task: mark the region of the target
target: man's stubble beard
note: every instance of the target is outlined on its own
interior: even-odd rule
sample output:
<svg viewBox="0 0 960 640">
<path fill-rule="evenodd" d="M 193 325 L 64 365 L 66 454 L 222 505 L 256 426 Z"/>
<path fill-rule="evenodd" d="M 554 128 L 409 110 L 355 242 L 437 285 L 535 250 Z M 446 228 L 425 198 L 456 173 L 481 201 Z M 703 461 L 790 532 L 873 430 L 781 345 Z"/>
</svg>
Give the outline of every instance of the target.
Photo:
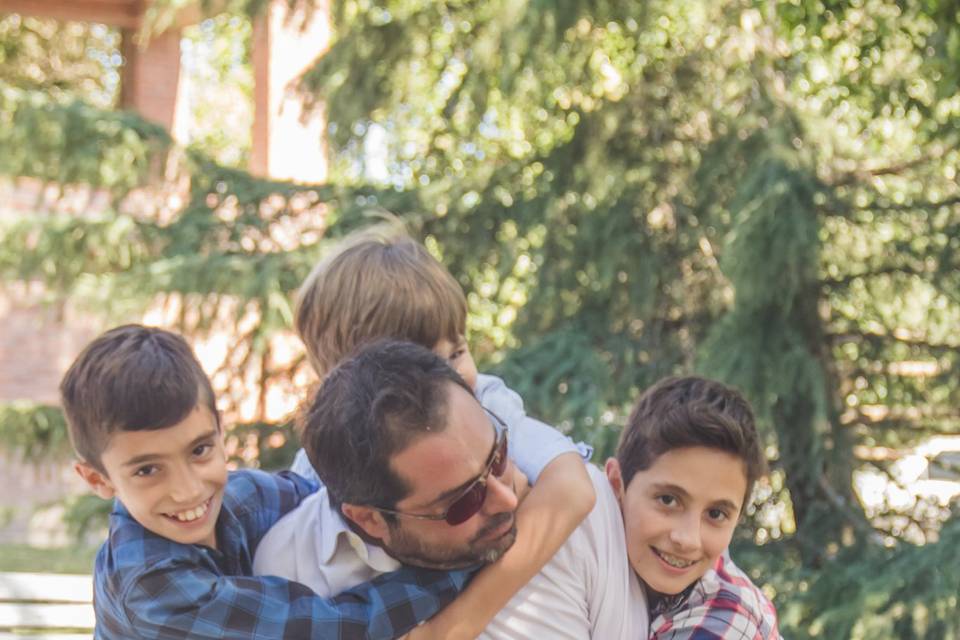
<svg viewBox="0 0 960 640">
<path fill-rule="evenodd" d="M 408 533 L 402 526 L 391 525 L 391 546 L 383 545 L 384 551 L 403 564 L 439 570 L 450 570 L 461 569 L 477 565 L 495 562 L 512 546 L 516 538 L 516 526 L 514 513 L 503 513 L 493 516 L 489 521 L 466 546 L 454 549 L 437 549 L 426 544 Z M 494 541 L 485 543 L 493 546 L 483 547 L 480 541 L 486 534 L 499 528 L 513 519 L 512 526 L 508 532 Z"/>
</svg>

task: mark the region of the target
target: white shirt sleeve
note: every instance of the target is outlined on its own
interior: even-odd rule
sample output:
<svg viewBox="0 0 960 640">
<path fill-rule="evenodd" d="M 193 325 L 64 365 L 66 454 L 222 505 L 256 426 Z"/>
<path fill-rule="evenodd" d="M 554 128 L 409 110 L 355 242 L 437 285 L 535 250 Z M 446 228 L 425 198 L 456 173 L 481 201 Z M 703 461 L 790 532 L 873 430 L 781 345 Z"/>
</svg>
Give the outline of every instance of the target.
<svg viewBox="0 0 960 640">
<path fill-rule="evenodd" d="M 491 375 L 479 374 L 475 392 L 478 399 L 483 406 L 503 421 L 509 427 L 509 444 L 510 458 L 533 485 L 543 470 L 553 459 L 562 454 L 570 452 L 577 452 L 588 462 L 592 453 L 592 448 L 582 443 L 575 444 L 571 439 L 554 428 L 540 421 L 526 415 L 522 399 L 499 378 Z"/>
</svg>

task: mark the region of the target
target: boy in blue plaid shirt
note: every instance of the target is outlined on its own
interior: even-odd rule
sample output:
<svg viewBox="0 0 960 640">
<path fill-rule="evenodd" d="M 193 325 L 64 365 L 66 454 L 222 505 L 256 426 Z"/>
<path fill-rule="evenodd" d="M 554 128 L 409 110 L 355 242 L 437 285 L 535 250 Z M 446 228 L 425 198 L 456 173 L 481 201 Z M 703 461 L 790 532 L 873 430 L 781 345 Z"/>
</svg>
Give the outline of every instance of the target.
<svg viewBox="0 0 960 640">
<path fill-rule="evenodd" d="M 261 539 L 270 527 L 318 487 L 292 473 L 270 474 L 254 470 L 227 472 L 222 431 L 211 385 L 184 338 L 160 329 L 128 324 L 106 332 L 87 346 L 67 372 L 60 387 L 71 439 L 79 458 L 75 469 L 99 497 L 115 500 L 108 539 L 97 555 L 94 575 L 97 624 L 95 634 L 98 639 L 265 638 L 392 638 L 401 636 L 451 601 L 465 584 L 468 573 L 403 569 L 333 598 L 321 598 L 305 586 L 278 577 L 252 576 L 252 558 Z"/>
</svg>

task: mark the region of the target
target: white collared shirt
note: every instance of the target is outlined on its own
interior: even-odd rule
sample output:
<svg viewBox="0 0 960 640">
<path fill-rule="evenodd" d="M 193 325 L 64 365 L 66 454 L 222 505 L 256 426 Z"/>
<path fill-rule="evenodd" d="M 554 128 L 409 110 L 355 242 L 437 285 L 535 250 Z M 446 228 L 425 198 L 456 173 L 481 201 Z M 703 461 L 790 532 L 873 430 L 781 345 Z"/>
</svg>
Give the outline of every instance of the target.
<svg viewBox="0 0 960 640">
<path fill-rule="evenodd" d="M 400 564 L 380 547 L 366 544 L 361 537 L 350 528 L 338 510 L 332 507 L 326 487 L 321 487 L 319 491 L 305 499 L 299 506 L 279 521 L 260 542 L 254 558 L 253 569 L 255 575 L 275 575 L 289 578 L 309 586 L 322 597 L 334 596 L 347 589 L 399 568 Z"/>
<path fill-rule="evenodd" d="M 591 464 L 588 471 L 597 494 L 597 501 L 593 510 L 541 572 L 522 589 L 495 618 L 480 637 L 486 640 L 517 640 L 529 638 L 584 640 L 591 638 L 606 640 L 646 638 L 648 630 L 647 608 L 642 589 L 627 561 L 622 519 L 616 499 L 603 473 Z M 254 573 L 258 575 L 276 575 L 305 584 L 322 596 L 332 596 L 398 567 L 398 563 L 380 548 L 366 543 L 348 527 L 340 514 L 332 509 L 325 488 L 275 524 L 258 547 L 254 561 Z"/>
</svg>

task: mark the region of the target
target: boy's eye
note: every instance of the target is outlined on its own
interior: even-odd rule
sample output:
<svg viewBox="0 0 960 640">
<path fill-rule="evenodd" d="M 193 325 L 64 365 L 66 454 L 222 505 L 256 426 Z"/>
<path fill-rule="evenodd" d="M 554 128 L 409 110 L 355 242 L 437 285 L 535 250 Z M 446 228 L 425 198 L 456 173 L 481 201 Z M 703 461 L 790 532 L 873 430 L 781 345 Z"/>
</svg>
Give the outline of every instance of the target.
<svg viewBox="0 0 960 640">
<path fill-rule="evenodd" d="M 464 354 L 465 350 L 461 348 L 458 348 L 451 353 L 448 360 L 454 361 L 460 358 Z"/>
<path fill-rule="evenodd" d="M 672 507 L 677 504 L 677 500 L 675 496 L 668 494 L 664 494 L 662 495 L 656 496 L 656 500 L 662 505 L 668 507 Z"/>
<path fill-rule="evenodd" d="M 725 522 L 729 518 L 729 514 L 725 511 L 721 509 L 717 508 L 713 508 L 708 510 L 707 514 L 710 519 L 718 523 Z"/>
<path fill-rule="evenodd" d="M 158 471 L 158 467 L 155 465 L 146 465 L 136 469 L 134 472 L 134 477 L 149 477 L 153 475 Z"/>
<path fill-rule="evenodd" d="M 196 457 L 202 457 L 206 455 L 212 451 L 213 445 L 209 443 L 206 443 L 199 445 L 193 449 L 192 454 Z"/>
</svg>

